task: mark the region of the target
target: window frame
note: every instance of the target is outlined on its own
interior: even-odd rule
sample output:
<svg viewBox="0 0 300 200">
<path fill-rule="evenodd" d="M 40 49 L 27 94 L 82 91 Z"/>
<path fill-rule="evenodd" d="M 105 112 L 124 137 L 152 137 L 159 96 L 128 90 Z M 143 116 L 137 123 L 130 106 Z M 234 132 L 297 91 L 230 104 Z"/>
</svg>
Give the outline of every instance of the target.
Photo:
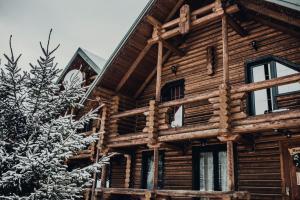
<svg viewBox="0 0 300 200">
<path fill-rule="evenodd" d="M 283 58 L 271 55 L 267 55 L 269 56 L 264 56 L 256 59 L 254 60 L 249 60 L 245 62 L 245 82 L 246 84 L 253 83 L 253 68 L 258 66 L 263 65 L 266 67 L 266 65 L 270 64 L 270 70 L 269 75 L 270 75 L 269 79 L 277 78 L 276 63 L 277 62 L 296 71 L 300 72 L 300 65 L 297 64 Z M 271 97 L 273 101 L 271 107 L 272 105 L 273 110 L 278 109 L 278 105 L 276 101 L 276 97 L 295 93 L 300 92 L 300 90 L 289 92 L 281 93 L 279 94 L 278 90 L 278 86 L 274 86 L 276 87 L 268 88 L 266 89 L 267 91 L 268 98 Z M 251 115 L 256 115 L 255 112 L 255 105 L 254 100 L 255 102 L 254 92 L 251 92 L 247 99 L 247 113 Z M 270 102 L 268 102 L 268 106 L 270 109 Z M 267 77 L 266 80 L 268 80 Z"/>
<path fill-rule="evenodd" d="M 147 189 L 147 176 L 146 172 L 148 171 L 147 166 L 147 161 L 146 157 L 154 156 L 154 152 L 152 151 L 143 151 L 142 153 L 142 157 L 141 174 L 141 188 L 143 189 Z M 161 170 L 162 170 L 161 175 L 161 177 L 158 177 L 158 189 L 162 189 L 164 186 L 164 177 L 165 159 L 165 151 L 163 150 L 159 150 L 159 159 L 163 160 L 162 161 L 162 165 Z M 158 171 L 158 175 L 160 174 Z"/>
<path fill-rule="evenodd" d="M 163 102 L 173 101 L 174 100 L 184 98 L 185 94 L 185 79 L 177 79 L 179 80 L 175 80 L 165 83 L 164 85 L 161 89 L 161 94 L 160 101 Z M 164 98 L 164 95 L 175 87 L 179 87 L 177 86 L 182 87 L 182 96 L 181 94 L 179 98 L 176 98 L 172 99 L 172 97 L 166 98 Z M 184 105 L 180 105 L 182 106 L 182 116 L 181 123 L 183 125 L 179 127 L 185 126 L 184 125 L 184 114 L 185 112 Z M 171 114 L 170 112 L 169 114 L 169 120 L 171 126 Z M 177 107 L 178 108 L 181 106 L 177 106 L 176 107 L 172 107 L 173 110 Z M 172 113 L 174 116 L 175 118 L 175 113 Z"/>
<path fill-rule="evenodd" d="M 223 151 L 227 152 L 227 148 L 226 144 L 217 144 L 219 145 L 200 146 L 196 146 L 192 147 L 192 175 L 193 173 L 192 186 L 193 190 L 200 190 L 200 172 L 199 174 L 200 168 L 200 159 L 199 154 L 202 152 L 213 152 L 213 161 L 214 185 L 214 191 L 221 191 L 220 188 L 221 184 L 219 182 L 219 171 L 218 156 L 214 156 L 219 152 Z"/>
</svg>

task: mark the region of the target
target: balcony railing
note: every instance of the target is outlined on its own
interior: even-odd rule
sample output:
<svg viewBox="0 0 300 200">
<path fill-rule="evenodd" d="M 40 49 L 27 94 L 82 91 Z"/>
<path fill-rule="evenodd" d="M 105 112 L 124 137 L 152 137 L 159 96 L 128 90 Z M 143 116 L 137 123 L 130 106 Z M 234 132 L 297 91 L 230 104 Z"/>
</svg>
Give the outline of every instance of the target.
<svg viewBox="0 0 300 200">
<path fill-rule="evenodd" d="M 147 144 L 152 140 L 159 142 L 176 141 L 205 138 L 216 137 L 220 135 L 220 120 L 221 114 L 220 109 L 221 103 L 220 90 L 196 95 L 158 104 L 154 101 L 150 101 L 149 106 L 134 109 L 114 114 L 110 117 L 116 125 L 119 119 L 126 117 L 141 115 L 146 115 L 146 121 L 145 126 L 142 131 L 121 135 L 116 132 L 116 137 L 110 139 L 108 146 L 113 147 L 129 146 Z M 279 112 L 273 112 L 256 116 L 249 116 L 246 111 L 247 109 L 246 100 L 249 93 L 259 90 L 294 83 L 300 81 L 300 73 L 295 74 L 273 79 L 259 82 L 235 86 L 230 89 L 229 101 L 230 113 L 230 134 L 239 134 L 280 129 L 299 127 L 300 121 L 300 111 L 299 106 L 294 105 L 289 108 Z M 185 117 L 185 121 L 182 127 L 171 127 L 168 121 L 168 111 L 173 107 L 177 107 L 183 105 L 185 109 L 184 113 Z M 285 96 L 280 97 L 281 101 L 292 101 L 294 97 Z M 193 106 L 196 103 L 199 109 L 190 109 L 189 106 Z M 190 117 L 190 121 L 186 123 L 189 114 L 194 116 Z"/>
<path fill-rule="evenodd" d="M 228 200 L 233 199 L 237 199 L 250 200 L 250 196 L 249 192 L 243 191 L 213 191 L 205 192 L 207 191 L 187 190 L 149 190 L 145 189 L 123 188 L 102 188 L 100 189 L 96 189 L 95 191 L 96 197 L 97 199 L 103 197 L 101 198 L 106 199 L 110 196 L 117 195 L 136 197 L 140 199 L 142 199 L 149 200 L 156 196 L 156 199 L 166 199 L 174 197 L 181 198 L 179 197 L 192 198 L 198 198 L 217 199 Z M 90 190 L 86 190 L 85 195 L 85 197 L 88 197 L 91 191 Z"/>
</svg>

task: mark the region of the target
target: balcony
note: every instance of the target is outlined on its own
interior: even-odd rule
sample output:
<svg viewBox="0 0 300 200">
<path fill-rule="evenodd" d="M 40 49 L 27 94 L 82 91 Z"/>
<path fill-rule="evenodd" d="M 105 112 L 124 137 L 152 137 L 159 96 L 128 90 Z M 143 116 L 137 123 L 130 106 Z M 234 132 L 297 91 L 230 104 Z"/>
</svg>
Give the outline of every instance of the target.
<svg viewBox="0 0 300 200">
<path fill-rule="evenodd" d="M 235 199 L 239 199 L 250 200 L 250 193 L 243 191 L 228 191 L 224 192 L 218 191 L 214 191 L 208 192 L 192 190 L 155 190 L 157 191 L 151 190 L 143 189 L 123 188 L 101 188 L 94 191 L 96 199 L 102 198 L 107 199 L 110 197 L 127 196 L 136 199 L 142 199 L 149 200 L 154 197 L 160 200 L 175 198 L 198 198 L 219 199 L 226 200 Z M 92 191 L 87 189 L 85 193 L 85 198 L 88 198 Z"/>
<path fill-rule="evenodd" d="M 111 115 L 111 125 L 114 137 L 108 139 L 108 147 L 114 148 L 150 144 L 162 142 L 180 141 L 206 138 L 219 137 L 224 131 L 221 122 L 224 126 L 224 118 L 229 130 L 228 135 L 237 135 L 265 131 L 271 131 L 283 129 L 299 128 L 300 120 L 300 92 L 277 96 L 279 108 L 267 113 L 255 116 L 251 116 L 247 114 L 247 98 L 252 92 L 264 89 L 295 83 L 300 81 L 300 73 L 295 74 L 264 81 L 236 86 L 229 88 L 229 95 L 224 97 L 222 88 L 218 90 L 171 101 L 162 103 L 158 103 L 153 100 L 150 101 L 148 106 L 132 109 L 121 112 L 116 112 Z M 123 119 L 138 116 L 143 121 L 137 121 L 133 126 L 139 126 L 139 129 L 133 128 L 140 131 L 123 134 L 118 134 L 118 127 Z M 171 127 L 168 117 L 169 110 L 179 106 L 183 106 L 184 122 L 182 127 Z M 229 108 L 228 113 L 224 112 L 224 106 Z M 139 124 L 144 124 L 142 128 Z"/>
</svg>

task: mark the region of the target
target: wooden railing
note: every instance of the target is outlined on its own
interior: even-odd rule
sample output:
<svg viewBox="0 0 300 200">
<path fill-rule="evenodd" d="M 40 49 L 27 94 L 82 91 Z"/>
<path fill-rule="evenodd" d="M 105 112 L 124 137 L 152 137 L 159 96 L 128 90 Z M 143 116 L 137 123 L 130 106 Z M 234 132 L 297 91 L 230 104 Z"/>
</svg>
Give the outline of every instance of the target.
<svg viewBox="0 0 300 200">
<path fill-rule="evenodd" d="M 221 103 L 220 90 L 214 91 L 188 97 L 158 104 L 155 100 L 150 101 L 149 106 L 128 110 L 123 112 L 115 113 L 110 117 L 117 122 L 120 118 L 144 114 L 146 117 L 146 127 L 140 132 L 121 135 L 111 140 L 110 147 L 116 147 L 138 145 L 159 142 L 176 141 L 194 139 L 217 137 L 220 135 L 221 130 L 220 123 L 221 113 L 220 109 Z M 300 73 L 295 74 L 269 80 L 232 87 L 230 90 L 230 99 L 229 103 L 230 113 L 230 134 L 240 134 L 268 130 L 287 128 L 299 127 L 300 121 L 300 110 L 299 108 L 277 112 L 256 116 L 248 116 L 246 112 L 246 99 L 248 94 L 254 91 L 294 83 L 300 81 Z M 212 110 L 212 112 L 207 121 L 203 123 L 197 122 L 191 125 L 184 125 L 181 127 L 172 128 L 167 120 L 168 116 L 168 112 L 170 108 L 183 105 L 188 105 L 199 102 L 201 108 L 201 102 L 204 102 L 205 105 L 209 105 Z"/>
<path fill-rule="evenodd" d="M 232 133 L 240 134 L 261 131 L 274 130 L 279 129 L 294 128 L 299 127 L 300 121 L 300 109 L 296 109 L 286 110 L 254 116 L 249 116 L 245 115 L 238 119 L 234 119 L 232 122 Z M 300 81 L 300 73 L 296 73 L 298 74 L 289 75 L 269 80 L 253 83 L 243 85 L 241 86 L 231 88 L 231 95 L 234 96 L 241 93 L 248 94 L 251 92 L 263 89 L 271 88 L 277 86 L 285 85 L 293 83 Z M 245 95 L 238 99 L 245 102 L 246 95 Z"/>
<path fill-rule="evenodd" d="M 187 190 L 150 190 L 144 189 L 124 188 L 101 188 L 97 189 L 96 190 L 96 195 L 98 198 L 106 199 L 113 195 L 132 196 L 140 198 L 138 199 L 148 200 L 153 199 L 151 198 L 156 197 L 156 199 L 166 199 L 174 197 L 196 198 L 219 199 L 225 200 L 236 199 L 250 200 L 250 193 L 245 191 L 213 191 L 205 192 L 207 191 Z M 90 192 L 89 190 L 86 190 L 85 196 L 88 197 Z"/>
</svg>

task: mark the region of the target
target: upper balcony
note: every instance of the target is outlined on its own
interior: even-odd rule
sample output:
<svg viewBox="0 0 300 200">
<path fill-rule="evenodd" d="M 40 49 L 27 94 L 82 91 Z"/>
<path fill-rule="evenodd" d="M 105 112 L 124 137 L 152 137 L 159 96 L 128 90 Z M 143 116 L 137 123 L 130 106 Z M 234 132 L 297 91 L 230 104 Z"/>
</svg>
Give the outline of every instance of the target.
<svg viewBox="0 0 300 200">
<path fill-rule="evenodd" d="M 227 89 L 229 95 L 224 95 L 225 89 L 221 87 L 216 91 L 204 93 L 175 100 L 161 103 L 151 100 L 148 106 L 131 109 L 121 112 L 113 112 L 110 118 L 110 133 L 107 137 L 107 146 L 112 148 L 150 144 L 164 142 L 170 142 L 217 137 L 222 140 L 222 136 L 234 137 L 242 134 L 255 133 L 265 131 L 277 131 L 296 128 L 299 128 L 300 120 L 300 91 L 274 95 L 274 99 L 271 101 L 276 101 L 276 106 L 271 110 L 265 110 L 261 113 L 257 112 L 256 116 L 250 113 L 251 103 L 254 93 L 258 97 L 258 92 L 266 90 L 266 92 L 282 86 L 289 86 L 293 83 L 299 83 L 300 79 L 300 73 L 294 74 L 268 80 L 236 86 Z M 263 107 L 264 102 L 257 99 L 257 108 Z M 118 98 L 115 98 L 112 107 L 115 108 L 118 104 Z M 127 127 L 127 131 L 126 129 L 121 127 Z"/>
</svg>

